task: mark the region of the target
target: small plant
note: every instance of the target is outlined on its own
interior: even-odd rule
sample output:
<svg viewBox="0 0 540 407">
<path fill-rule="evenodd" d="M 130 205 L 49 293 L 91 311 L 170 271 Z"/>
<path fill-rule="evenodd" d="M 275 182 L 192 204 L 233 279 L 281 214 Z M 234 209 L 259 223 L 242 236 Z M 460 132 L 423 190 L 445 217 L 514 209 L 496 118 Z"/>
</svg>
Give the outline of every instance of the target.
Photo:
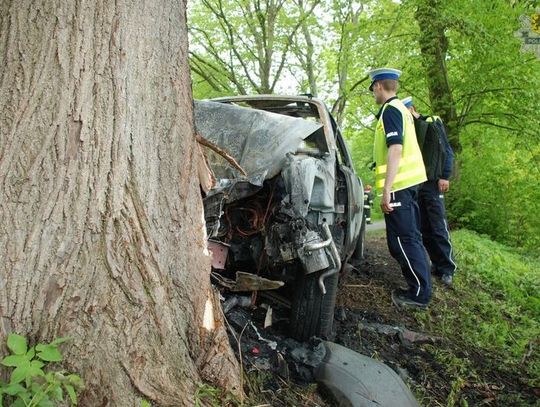
<svg viewBox="0 0 540 407">
<path fill-rule="evenodd" d="M 40 343 L 29 348 L 25 337 L 12 333 L 8 335 L 7 346 L 11 353 L 0 362 L 4 366 L 14 369 L 11 373 L 9 383 L 0 382 L 0 407 L 6 405 L 16 407 L 54 407 L 56 402 L 64 402 L 64 392 L 67 393 L 71 405 L 77 405 L 77 391 L 83 388 L 82 379 L 77 375 L 68 373 L 64 371 L 55 371 L 48 369 L 50 362 L 60 362 L 63 358 L 57 346 L 65 342 L 70 338 L 59 338 L 48 344 Z"/>
<path fill-rule="evenodd" d="M 220 407 L 224 406 L 231 407 L 240 405 L 240 402 L 233 395 L 222 389 L 217 388 L 207 384 L 199 383 L 195 395 L 195 407 Z"/>
</svg>

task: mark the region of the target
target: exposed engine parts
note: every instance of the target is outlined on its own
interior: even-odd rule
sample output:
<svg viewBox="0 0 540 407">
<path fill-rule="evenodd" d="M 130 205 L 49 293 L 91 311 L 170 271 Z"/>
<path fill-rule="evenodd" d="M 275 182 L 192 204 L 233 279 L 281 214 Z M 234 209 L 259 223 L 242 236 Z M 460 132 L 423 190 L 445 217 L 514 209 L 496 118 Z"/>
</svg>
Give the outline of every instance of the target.
<svg viewBox="0 0 540 407">
<path fill-rule="evenodd" d="M 250 296 L 252 303 L 256 304 L 259 290 L 277 302 L 290 306 L 290 330 L 293 337 L 303 340 L 315 335 L 326 337 L 331 331 L 339 271 L 342 263 L 355 253 L 362 217 L 362 208 L 356 201 L 362 188 L 339 130 L 325 105 L 314 98 L 294 97 L 257 96 L 238 99 L 195 102 L 196 129 L 208 140 L 235 160 L 236 166 L 214 151 L 208 153 L 209 164 L 215 176 L 216 184 L 204 196 L 205 215 L 213 268 L 212 281 L 223 288 L 224 297 L 236 291 Z M 239 166 L 245 171 L 239 175 Z"/>
</svg>

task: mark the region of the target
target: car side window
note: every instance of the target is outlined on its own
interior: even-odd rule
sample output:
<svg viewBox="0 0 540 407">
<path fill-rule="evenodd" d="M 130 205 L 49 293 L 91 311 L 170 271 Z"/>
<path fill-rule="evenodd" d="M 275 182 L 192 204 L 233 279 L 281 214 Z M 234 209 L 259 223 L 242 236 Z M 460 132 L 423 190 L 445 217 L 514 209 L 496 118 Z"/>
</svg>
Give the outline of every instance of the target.
<svg viewBox="0 0 540 407">
<path fill-rule="evenodd" d="M 336 134 L 337 157 L 340 165 L 344 165 L 348 167 L 352 167 L 351 163 L 351 159 L 345 142 L 339 129 L 337 129 Z"/>
<path fill-rule="evenodd" d="M 342 136 L 341 131 L 336 122 L 333 116 L 329 114 L 332 129 L 335 135 L 335 140 L 337 148 L 337 160 L 340 165 L 344 165 L 352 169 L 352 161 L 350 156 L 345 142 Z"/>
</svg>

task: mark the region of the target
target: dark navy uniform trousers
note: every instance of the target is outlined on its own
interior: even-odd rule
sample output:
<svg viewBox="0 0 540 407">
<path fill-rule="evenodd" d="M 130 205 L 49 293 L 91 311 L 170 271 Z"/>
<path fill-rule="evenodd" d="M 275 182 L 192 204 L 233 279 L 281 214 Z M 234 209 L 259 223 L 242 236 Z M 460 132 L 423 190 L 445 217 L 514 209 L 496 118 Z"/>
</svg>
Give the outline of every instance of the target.
<svg viewBox="0 0 540 407">
<path fill-rule="evenodd" d="M 427 303 L 431 297 L 431 277 L 428 260 L 422 242 L 422 237 L 420 231 L 420 215 L 417 200 L 417 185 L 406 189 L 391 193 L 391 204 L 394 210 L 385 216 L 388 248 L 391 254 L 399 263 L 404 277 L 409 287 L 409 296 L 418 302 Z"/>
<path fill-rule="evenodd" d="M 428 253 L 431 260 L 431 270 L 433 274 L 440 276 L 447 274 L 452 276 L 456 269 L 456 265 L 454 261 L 445 211 L 444 196 L 438 189 L 438 181 L 429 180 L 422 184 L 419 190 L 419 197 L 418 201 L 420 209 L 421 225 L 421 231 L 424 245 Z"/>
</svg>

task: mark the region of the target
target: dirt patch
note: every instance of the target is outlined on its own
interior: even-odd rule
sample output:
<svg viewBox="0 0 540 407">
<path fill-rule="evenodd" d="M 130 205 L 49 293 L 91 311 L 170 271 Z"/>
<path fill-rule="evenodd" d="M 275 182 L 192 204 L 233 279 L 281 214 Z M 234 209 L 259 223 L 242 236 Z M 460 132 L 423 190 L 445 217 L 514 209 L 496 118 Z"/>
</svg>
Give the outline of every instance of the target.
<svg viewBox="0 0 540 407">
<path fill-rule="evenodd" d="M 335 342 L 388 364 L 406 381 L 417 394 L 419 403 L 423 406 L 468 405 L 504 406 L 509 405 L 538 405 L 536 390 L 527 386 L 521 372 L 504 370 L 495 356 L 479 349 L 465 347 L 460 343 L 455 343 L 452 338 L 440 338 L 434 333 L 424 331 L 419 313 L 428 312 L 430 318 L 437 318 L 439 304 L 435 302 L 428 311 L 400 310 L 393 305 L 390 298 L 391 291 L 405 284 L 397 263 L 388 253 L 384 232 L 378 231 L 368 235 L 364 261 L 349 270 L 341 277 L 335 319 Z M 426 335 L 427 341 L 414 342 L 406 341 L 394 326 Z M 446 304 L 449 309 L 458 305 L 459 295 L 456 291 L 455 304 Z M 434 290 L 447 289 L 434 280 Z"/>
</svg>

